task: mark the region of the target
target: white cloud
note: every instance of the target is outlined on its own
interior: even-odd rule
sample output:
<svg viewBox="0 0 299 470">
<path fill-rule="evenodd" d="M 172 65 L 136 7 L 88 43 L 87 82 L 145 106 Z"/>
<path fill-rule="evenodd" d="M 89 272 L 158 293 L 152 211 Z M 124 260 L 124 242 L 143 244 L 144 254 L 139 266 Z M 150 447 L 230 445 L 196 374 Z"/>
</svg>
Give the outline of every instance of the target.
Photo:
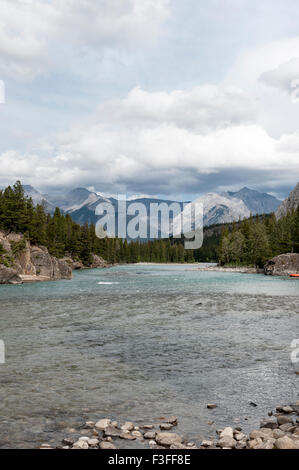
<svg viewBox="0 0 299 470">
<path fill-rule="evenodd" d="M 2 178 L 13 180 L 19 178 L 38 186 L 57 186 L 94 185 L 97 189 L 106 186 L 114 187 L 123 185 L 124 189 L 139 190 L 143 186 L 148 192 L 148 187 L 155 188 L 163 181 L 164 187 L 185 187 L 211 175 L 223 174 L 228 171 L 235 172 L 241 171 L 264 174 L 264 184 L 270 183 L 274 175 L 281 177 L 287 171 L 289 177 L 297 179 L 299 172 L 298 148 L 299 150 L 299 134 L 284 135 L 279 139 L 272 138 L 260 126 L 252 124 L 248 125 L 241 124 L 220 129 L 215 129 L 206 134 L 200 134 L 191 129 L 180 128 L 172 124 L 164 123 L 153 127 L 145 127 L 136 131 L 133 135 L 130 129 L 105 129 L 102 124 L 82 129 L 75 129 L 61 139 L 54 158 L 47 159 L 31 155 L 23 156 L 14 152 L 8 152 L 0 156 Z M 217 184 L 226 185 L 224 179 Z"/>
<path fill-rule="evenodd" d="M 70 55 L 83 47 L 98 52 L 107 46 L 126 48 L 152 41 L 158 32 L 159 26 L 167 17 L 169 0 L 104 0 L 53 0 L 49 2 L 41 0 L 0 0 L 0 70 L 4 75 L 20 79 L 29 79 L 46 72 L 53 66 L 54 62 L 65 60 L 66 47 Z M 56 40 L 60 40 L 60 46 L 55 45 Z"/>
<path fill-rule="evenodd" d="M 264 72 L 258 79 L 266 85 L 280 89 L 290 94 L 295 102 L 299 100 L 299 56 L 279 65 L 276 69 Z"/>
<path fill-rule="evenodd" d="M 263 73 L 277 68 L 282 64 L 286 63 L 297 57 L 299 52 L 299 37 L 295 37 L 282 40 L 270 42 L 243 52 L 242 54 L 228 72 L 224 81 L 224 83 L 234 84 L 245 89 L 252 89 Z"/>
<path fill-rule="evenodd" d="M 126 99 L 103 104 L 99 109 L 99 116 L 104 116 L 104 122 L 119 123 L 123 126 L 134 127 L 151 127 L 160 125 L 164 123 L 191 130 L 195 132 L 206 133 L 213 129 L 219 129 L 242 123 L 255 122 L 257 111 L 256 104 L 253 99 L 240 89 L 233 87 L 220 88 L 216 86 L 208 85 L 185 90 L 177 90 L 169 93 L 165 92 L 150 93 L 135 87 L 128 95 Z"/>
</svg>

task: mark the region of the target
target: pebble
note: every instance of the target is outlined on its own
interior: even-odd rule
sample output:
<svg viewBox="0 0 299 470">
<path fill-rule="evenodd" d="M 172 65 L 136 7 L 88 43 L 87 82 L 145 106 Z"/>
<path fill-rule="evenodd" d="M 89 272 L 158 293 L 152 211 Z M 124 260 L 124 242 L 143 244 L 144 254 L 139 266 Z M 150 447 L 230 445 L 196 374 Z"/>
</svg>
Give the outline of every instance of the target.
<svg viewBox="0 0 299 470">
<path fill-rule="evenodd" d="M 89 446 L 94 447 L 95 447 L 99 444 L 99 440 L 97 439 L 89 439 L 87 442 Z"/>
<path fill-rule="evenodd" d="M 119 437 L 122 439 L 129 440 L 136 440 L 136 436 L 135 436 L 129 432 L 128 431 L 126 432 L 121 433 Z"/>
<path fill-rule="evenodd" d="M 156 442 L 160 445 L 167 447 L 170 447 L 171 445 L 175 445 L 183 443 L 182 442 L 182 437 L 175 433 L 163 432 L 159 432 L 156 436 Z"/>
<path fill-rule="evenodd" d="M 115 445 L 110 442 L 105 441 L 101 441 L 99 445 L 100 449 L 116 449 Z"/>
<path fill-rule="evenodd" d="M 220 434 L 220 439 L 225 438 L 232 438 L 234 437 L 233 428 L 231 427 L 227 427 L 225 428 L 224 428 Z"/>
<path fill-rule="evenodd" d="M 204 440 L 201 442 L 201 446 L 204 447 L 209 447 L 213 446 L 213 441 Z M 188 447 L 190 447 L 189 444 Z"/>
<path fill-rule="evenodd" d="M 63 441 L 61 442 L 67 446 L 72 446 L 75 442 L 75 440 L 70 438 L 65 438 L 62 440 Z"/>
<path fill-rule="evenodd" d="M 76 441 L 72 447 L 72 449 L 76 449 L 87 450 L 89 447 L 88 443 L 86 441 L 78 440 L 77 443 Z"/>
<path fill-rule="evenodd" d="M 156 432 L 154 425 L 149 425 L 135 426 L 133 422 L 126 421 L 119 430 L 117 421 L 112 421 L 109 419 L 102 419 L 97 422 L 89 421 L 85 422 L 85 436 L 83 429 L 78 430 L 68 429 L 67 432 L 76 432 L 84 435 L 75 440 L 66 436 L 62 441 L 62 449 L 87 449 L 91 448 L 110 449 L 116 449 L 111 437 L 121 438 L 131 441 L 146 439 L 152 448 L 159 446 L 163 448 L 178 449 L 193 449 L 197 448 L 195 444 L 190 442 L 187 444 L 179 434 L 168 431 L 178 424 L 178 419 L 175 415 L 169 418 L 156 418 L 165 422 L 159 424 L 161 431 Z M 247 438 L 241 427 L 234 428 L 230 426 L 217 430 L 218 440 L 213 435 L 203 440 L 200 445 L 200 449 L 219 447 L 223 449 L 299 449 L 299 401 L 296 405 L 288 406 L 277 406 L 275 415 L 269 418 L 262 420 L 260 424 L 260 428 L 252 431 Z M 41 444 L 40 449 L 52 449 L 51 444 Z M 99 431 L 103 431 L 105 439 L 101 441 L 98 436 L 103 434 Z M 213 424 L 214 420 L 207 423 Z M 144 436 L 139 430 L 143 430 Z"/>
<path fill-rule="evenodd" d="M 287 423 L 293 424 L 293 421 L 291 417 L 283 415 L 279 415 L 277 418 L 277 421 L 278 425 L 288 424 Z"/>
<path fill-rule="evenodd" d="M 282 411 L 287 414 L 291 413 L 295 410 L 290 406 L 284 406 Z"/>
<path fill-rule="evenodd" d="M 215 404 L 207 404 L 207 408 L 209 409 L 213 409 L 217 408 L 217 405 Z"/>
<path fill-rule="evenodd" d="M 162 423 L 161 425 L 160 423 L 160 428 L 163 432 L 163 430 L 166 431 L 171 429 L 175 426 L 173 424 L 167 423 Z"/>
<path fill-rule="evenodd" d="M 142 433 L 139 431 L 132 431 L 131 435 L 132 433 L 132 437 L 133 436 L 138 439 L 142 439 L 143 437 Z"/>
<path fill-rule="evenodd" d="M 236 440 L 234 438 L 227 436 L 225 436 L 220 439 L 218 443 L 221 448 L 235 448 L 236 446 Z"/>
<path fill-rule="evenodd" d="M 85 424 L 86 427 L 93 428 L 94 427 L 96 423 L 93 421 L 87 421 Z"/>
<path fill-rule="evenodd" d="M 178 421 L 178 418 L 176 416 L 172 416 L 166 419 L 166 423 L 169 423 L 173 425 L 177 425 Z"/>
<path fill-rule="evenodd" d="M 144 436 L 145 439 L 155 439 L 156 434 L 157 433 L 153 431 L 149 431 L 145 433 Z"/>
<path fill-rule="evenodd" d="M 275 441 L 275 448 L 280 449 L 297 449 L 299 448 L 290 437 L 286 436 L 280 438 Z"/>
<path fill-rule="evenodd" d="M 126 422 L 125 424 L 121 426 L 121 429 L 124 431 L 133 431 L 134 429 L 134 424 L 131 422 Z"/>
<path fill-rule="evenodd" d="M 111 423 L 111 420 L 109 419 L 103 419 L 99 420 L 95 425 L 95 428 L 99 430 L 103 430 L 102 431 L 109 427 Z"/>
</svg>

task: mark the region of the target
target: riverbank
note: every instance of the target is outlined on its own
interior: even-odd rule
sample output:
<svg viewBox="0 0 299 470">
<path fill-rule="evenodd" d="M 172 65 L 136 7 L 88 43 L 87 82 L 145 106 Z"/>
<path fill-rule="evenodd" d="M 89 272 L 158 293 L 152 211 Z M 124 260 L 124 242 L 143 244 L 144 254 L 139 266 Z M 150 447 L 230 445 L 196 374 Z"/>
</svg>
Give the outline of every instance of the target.
<svg viewBox="0 0 299 470">
<path fill-rule="evenodd" d="M 243 266 L 245 267 L 225 267 L 217 265 L 213 266 L 201 267 L 198 269 L 201 271 L 213 271 L 218 272 L 237 273 L 258 274 L 264 274 L 264 269 L 249 267 Z"/>
<path fill-rule="evenodd" d="M 72 277 L 72 271 L 76 270 L 87 269 L 105 268 L 112 266 L 96 254 L 91 254 L 91 263 L 87 266 L 82 263 L 79 259 L 75 259 L 67 255 L 62 258 L 57 258 L 51 255 L 46 247 L 33 245 L 22 234 L 10 233 L 7 234 L 0 231 L 0 284 L 11 284 L 16 285 L 25 283 L 42 282 L 62 280 L 70 280 Z"/>
<path fill-rule="evenodd" d="M 261 420 L 260 429 L 254 429 L 248 434 L 242 433 L 242 428 L 229 426 L 216 430 L 216 436 L 212 436 L 197 443 L 189 441 L 176 431 L 179 421 L 176 416 L 158 418 L 151 423 L 137 425 L 130 421 L 121 424 L 108 418 L 103 418 L 98 421 L 87 421 L 81 429 L 71 429 L 58 448 L 66 449 L 120 449 L 124 448 L 177 449 L 248 449 L 299 449 L 299 401 L 292 405 L 278 406 L 275 411 L 270 411 L 267 418 Z M 51 444 L 45 443 L 39 448 L 46 449 L 52 449 Z M 212 412 L 218 406 L 214 404 L 210 404 L 206 406 Z M 251 406 L 256 406 L 253 402 Z"/>
</svg>

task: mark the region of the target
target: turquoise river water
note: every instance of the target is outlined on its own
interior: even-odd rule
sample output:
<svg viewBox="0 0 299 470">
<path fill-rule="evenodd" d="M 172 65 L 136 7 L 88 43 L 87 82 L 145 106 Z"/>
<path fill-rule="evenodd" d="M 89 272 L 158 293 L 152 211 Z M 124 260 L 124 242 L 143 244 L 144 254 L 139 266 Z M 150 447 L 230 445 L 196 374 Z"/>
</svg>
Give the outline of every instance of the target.
<svg viewBox="0 0 299 470">
<path fill-rule="evenodd" d="M 179 432 L 195 442 L 213 435 L 218 427 L 236 423 L 244 429 L 253 429 L 272 407 L 297 400 L 299 376 L 295 374 L 290 358 L 292 340 L 299 337 L 299 281 L 295 279 L 233 273 L 222 273 L 198 270 L 198 265 L 127 265 L 104 270 L 88 270 L 74 272 L 73 280 L 16 286 L 0 286 L 0 339 L 5 342 L 7 363 L 0 365 L 0 447 L 38 447 L 43 441 L 56 445 L 71 432 L 70 428 L 80 428 L 85 421 L 105 417 L 150 424 L 158 417 L 176 414 L 179 419 Z M 219 406 L 214 410 L 207 410 L 206 403 L 215 403 Z"/>
</svg>

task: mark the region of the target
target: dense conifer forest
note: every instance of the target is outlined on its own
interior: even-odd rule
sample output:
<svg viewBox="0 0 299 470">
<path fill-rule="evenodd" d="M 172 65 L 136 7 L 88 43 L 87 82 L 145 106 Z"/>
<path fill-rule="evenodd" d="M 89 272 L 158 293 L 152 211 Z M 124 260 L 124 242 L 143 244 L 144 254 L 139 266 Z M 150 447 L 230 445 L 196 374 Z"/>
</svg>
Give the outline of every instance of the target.
<svg viewBox="0 0 299 470">
<path fill-rule="evenodd" d="M 219 248 L 218 255 L 219 260 L 222 265 L 241 265 L 263 267 L 266 262 L 273 257 L 283 253 L 299 252 L 299 207 L 278 220 L 277 220 L 274 214 L 262 216 L 251 217 L 238 223 L 234 223 L 229 227 L 223 227 Z"/>
</svg>

